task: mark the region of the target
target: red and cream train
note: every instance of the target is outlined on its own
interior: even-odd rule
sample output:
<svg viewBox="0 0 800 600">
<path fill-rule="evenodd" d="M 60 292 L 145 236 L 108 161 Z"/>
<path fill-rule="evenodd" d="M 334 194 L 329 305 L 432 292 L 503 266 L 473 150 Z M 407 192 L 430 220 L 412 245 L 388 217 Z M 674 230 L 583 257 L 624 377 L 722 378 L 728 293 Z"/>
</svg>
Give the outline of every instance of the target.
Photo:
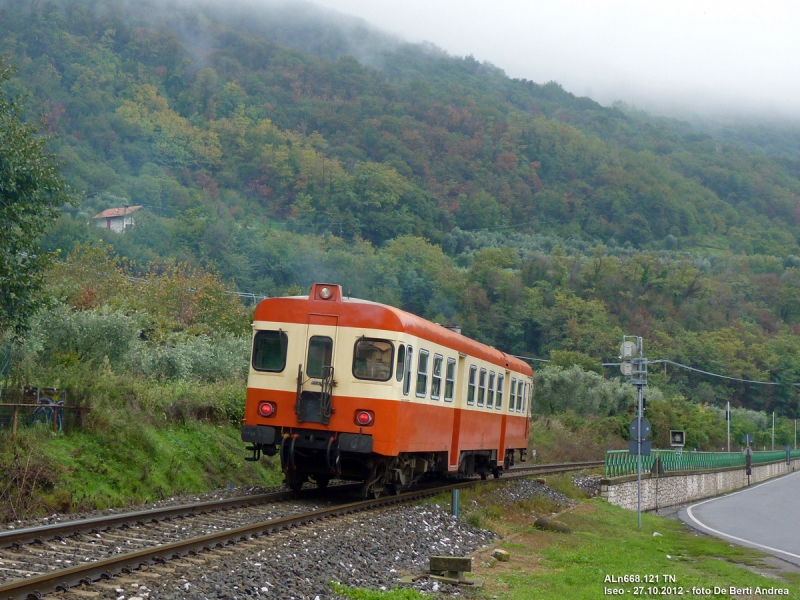
<svg viewBox="0 0 800 600">
<path fill-rule="evenodd" d="M 279 453 L 288 486 L 298 490 L 309 478 L 322 488 L 334 477 L 364 482 L 363 495 L 377 495 L 385 490 L 398 491 L 427 474 L 495 475 L 514 463 L 515 455 L 524 460 L 529 432 L 528 409 L 533 380 L 531 367 L 522 361 L 402 310 L 368 301 L 343 297 L 339 285 L 316 283 L 308 297 L 268 298 L 255 309 L 253 346 L 242 437 L 254 454 L 249 460 Z"/>
</svg>

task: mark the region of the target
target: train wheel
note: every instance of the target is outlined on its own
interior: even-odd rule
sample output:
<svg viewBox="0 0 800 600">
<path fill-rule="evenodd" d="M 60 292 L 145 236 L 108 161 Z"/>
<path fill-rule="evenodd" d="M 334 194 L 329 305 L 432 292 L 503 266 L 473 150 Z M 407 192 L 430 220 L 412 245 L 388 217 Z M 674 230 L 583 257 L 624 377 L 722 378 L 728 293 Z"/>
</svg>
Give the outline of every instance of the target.
<svg viewBox="0 0 800 600">
<path fill-rule="evenodd" d="M 498 468 L 496 468 L 492 469 L 493 478 L 499 478 L 501 474 L 502 470 Z"/>
<path fill-rule="evenodd" d="M 378 462 L 372 469 L 371 478 L 363 485 L 361 492 L 362 497 L 366 499 L 378 499 L 387 485 L 387 465 L 383 462 Z"/>
<path fill-rule="evenodd" d="M 318 489 L 326 489 L 328 486 L 330 481 L 330 477 L 326 476 L 314 476 L 314 480 Z"/>
<path fill-rule="evenodd" d="M 296 473 L 287 474 L 285 478 L 285 483 L 293 492 L 298 492 L 302 489 L 303 485 L 307 479 L 307 475 L 304 473 Z"/>
</svg>

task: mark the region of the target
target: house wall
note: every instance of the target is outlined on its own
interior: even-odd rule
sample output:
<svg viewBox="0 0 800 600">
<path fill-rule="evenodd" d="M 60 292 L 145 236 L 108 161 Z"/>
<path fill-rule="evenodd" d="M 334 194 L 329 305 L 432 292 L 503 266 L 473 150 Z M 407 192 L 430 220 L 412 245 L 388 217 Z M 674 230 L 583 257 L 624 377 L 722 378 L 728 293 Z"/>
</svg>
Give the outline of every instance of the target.
<svg viewBox="0 0 800 600">
<path fill-rule="evenodd" d="M 98 228 L 99 227 L 110 230 L 118 233 L 122 232 L 125 228 L 133 227 L 135 223 L 134 219 L 130 215 L 123 217 L 115 217 L 103 219 L 96 219 Z"/>
</svg>

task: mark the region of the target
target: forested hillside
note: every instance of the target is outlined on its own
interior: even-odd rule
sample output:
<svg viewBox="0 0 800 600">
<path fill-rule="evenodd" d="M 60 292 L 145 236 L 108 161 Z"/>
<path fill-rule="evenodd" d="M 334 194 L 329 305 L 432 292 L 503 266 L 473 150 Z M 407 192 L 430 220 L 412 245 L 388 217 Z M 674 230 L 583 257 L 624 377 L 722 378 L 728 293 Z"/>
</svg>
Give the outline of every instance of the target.
<svg viewBox="0 0 800 600">
<path fill-rule="evenodd" d="M 466 333 L 512 353 L 547 358 L 552 350 L 578 351 L 596 360 L 614 358 L 622 333 L 645 335 L 649 357 L 667 358 L 731 376 L 782 382 L 780 386 L 754 387 L 670 371 L 652 376 L 664 392 L 718 404 L 730 398 L 735 404 L 797 416 L 796 381 L 800 381 L 800 165 L 796 136 L 743 127 L 699 127 L 638 112 L 621 105 L 609 108 L 565 92 L 558 84 L 514 80 L 492 65 L 450 56 L 432 47 L 401 43 L 354 21 L 308 7 L 205 6 L 199 3 L 39 2 L 0 0 L 0 52 L 20 70 L 6 92 L 27 94 L 28 117 L 40 117 L 81 204 L 66 209 L 44 244 L 69 254 L 77 243 L 105 239 L 139 271 L 168 258 L 216 271 L 240 290 L 270 295 L 303 292 L 313 280 L 337 280 L 354 295 L 391 303 L 438 321 L 462 324 Z M 134 229 L 119 236 L 95 227 L 90 218 L 100 210 L 125 204 L 146 206 Z"/>
</svg>

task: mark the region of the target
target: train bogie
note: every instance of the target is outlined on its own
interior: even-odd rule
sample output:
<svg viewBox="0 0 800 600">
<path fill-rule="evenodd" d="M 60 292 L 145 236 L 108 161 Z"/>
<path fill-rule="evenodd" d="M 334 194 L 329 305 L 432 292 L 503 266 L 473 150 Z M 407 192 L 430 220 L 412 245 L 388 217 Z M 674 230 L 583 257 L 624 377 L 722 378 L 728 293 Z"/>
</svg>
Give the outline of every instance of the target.
<svg viewBox="0 0 800 600">
<path fill-rule="evenodd" d="M 252 355 L 242 439 L 250 443 L 254 458 L 279 453 L 287 484 L 297 489 L 309 478 L 323 488 L 332 477 L 363 481 L 365 494 L 376 494 L 387 489 L 398 490 L 429 474 L 497 474 L 512 463 L 515 455 L 524 456 L 529 429 L 527 414 L 533 373 L 527 364 L 445 328 L 394 308 L 362 300 L 343 298 L 338 285 L 314 284 L 309 297 L 267 299 L 256 307 Z"/>
</svg>

